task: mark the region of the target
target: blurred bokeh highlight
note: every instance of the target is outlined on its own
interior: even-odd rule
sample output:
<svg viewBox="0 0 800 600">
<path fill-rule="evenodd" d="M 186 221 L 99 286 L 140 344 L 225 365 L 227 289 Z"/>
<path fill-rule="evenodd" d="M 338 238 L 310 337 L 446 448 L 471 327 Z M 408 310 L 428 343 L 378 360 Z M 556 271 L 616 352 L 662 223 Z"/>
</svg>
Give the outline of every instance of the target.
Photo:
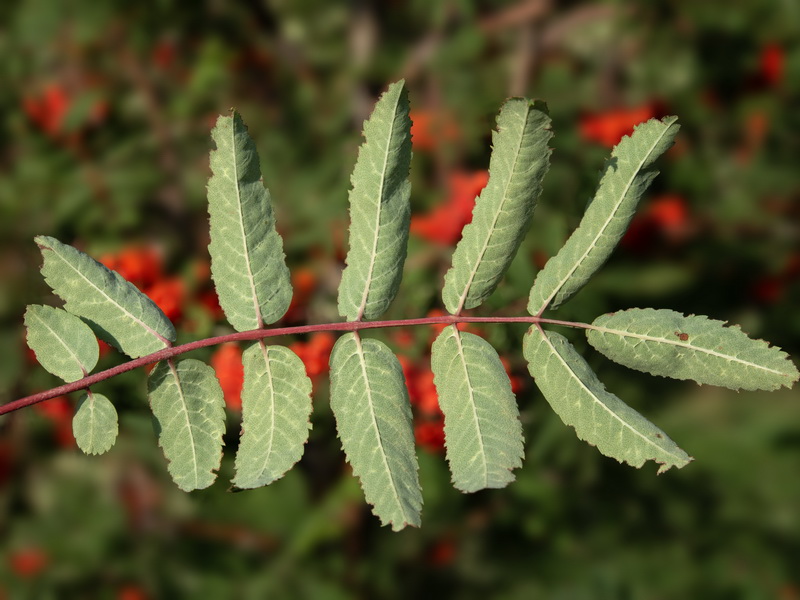
<svg viewBox="0 0 800 600">
<path fill-rule="evenodd" d="M 611 147 L 639 121 L 677 114 L 683 127 L 629 231 L 608 264 L 582 292 L 559 311 L 560 318 L 589 321 L 603 312 L 637 306 L 668 308 L 732 321 L 800 358 L 800 2 L 486 0 L 169 2 L 7 0 L 0 5 L 0 401 L 5 402 L 57 385 L 26 349 L 21 318 L 28 303 L 56 303 L 37 271 L 41 261 L 32 236 L 45 233 L 77 246 L 126 276 L 156 301 L 179 328 L 179 342 L 228 332 L 210 281 L 205 196 L 211 128 L 217 116 L 237 107 L 258 146 L 293 275 L 295 298 L 283 324 L 337 322 L 336 291 L 347 246 L 347 194 L 363 121 L 387 83 L 405 77 L 411 91 L 413 134 L 411 243 L 404 282 L 387 318 L 409 318 L 442 312 L 439 290 L 452 250 L 484 184 L 495 114 L 506 97 L 520 94 L 547 101 L 554 123 L 553 160 L 533 226 L 501 287 L 476 314 L 522 316 L 533 277 L 577 225 Z M 521 355 L 522 327 L 476 328 L 501 352 L 513 383 L 525 428 L 527 460 L 509 488 L 463 495 L 452 489 L 442 448 L 441 420 L 428 359 L 433 328 L 375 332 L 401 356 L 413 404 L 424 500 L 423 527 L 393 534 L 372 517 L 340 449 L 328 403 L 327 367 L 333 334 L 283 339 L 304 359 L 314 383 L 313 430 L 303 459 L 285 478 L 262 490 L 228 493 L 240 423 L 241 350 L 233 344 L 194 353 L 214 366 L 225 390 L 229 416 L 225 459 L 216 485 L 187 496 L 171 483 L 152 428 L 141 370 L 95 387 L 116 403 L 122 428 L 117 445 L 103 457 L 84 457 L 76 447 L 70 430 L 74 399 L 60 398 L 0 419 L 0 598 L 297 598 L 800 599 L 800 408 L 797 392 L 739 393 L 649 377 L 611 364 L 592 351 L 578 333 L 570 334 L 608 388 L 651 419 L 697 460 L 684 469 L 657 477 L 655 464 L 636 471 L 598 454 L 552 413 L 528 376 Z M 123 360 L 106 347 L 99 370 Z"/>
</svg>

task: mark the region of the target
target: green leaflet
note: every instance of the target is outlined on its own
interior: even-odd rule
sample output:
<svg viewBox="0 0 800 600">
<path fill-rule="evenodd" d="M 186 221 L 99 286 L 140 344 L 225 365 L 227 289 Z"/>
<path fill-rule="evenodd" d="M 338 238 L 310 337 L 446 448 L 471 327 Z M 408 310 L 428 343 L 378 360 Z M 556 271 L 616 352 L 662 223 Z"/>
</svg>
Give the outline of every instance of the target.
<svg viewBox="0 0 800 600">
<path fill-rule="evenodd" d="M 118 419 L 115 407 L 104 395 L 88 392 L 81 396 L 72 424 L 73 434 L 80 449 L 87 454 L 102 454 L 108 450 L 114 445 L 118 432 Z"/>
<path fill-rule="evenodd" d="M 658 473 L 664 472 L 673 466 L 684 467 L 691 459 L 665 433 L 614 395 L 607 391 L 586 362 L 567 340 L 559 334 L 531 327 L 524 337 L 523 353 L 529 365 L 529 370 L 547 401 L 566 424 L 574 427 L 579 438 L 595 446 L 603 454 L 638 468 L 648 459 L 661 464 Z"/>
<path fill-rule="evenodd" d="M 599 186 L 578 227 L 555 256 L 550 259 L 537 277 L 531 290 L 528 307 L 529 314 L 538 315 L 547 307 L 555 308 L 567 300 L 583 286 L 597 269 L 605 262 L 624 233 L 643 193 L 658 173 L 653 166 L 654 161 L 670 148 L 679 128 L 676 117 L 667 117 L 662 120 L 653 119 L 637 126 L 630 137 L 624 137 L 612 152 L 611 158 L 606 162 Z"/>
<path fill-rule="evenodd" d="M 364 124 L 365 142 L 361 145 L 357 161 L 351 177 L 352 188 L 349 195 L 351 223 L 350 228 L 350 246 L 339 290 L 338 306 L 340 315 L 351 321 L 376 318 L 382 314 L 394 298 L 399 287 L 406 255 L 410 213 L 410 184 L 408 178 L 411 154 L 409 107 L 405 84 L 402 80 L 391 85 L 378 101 L 371 116 Z"/>
<path fill-rule="evenodd" d="M 159 443 L 169 463 L 169 471 L 178 487 L 185 491 L 205 488 L 212 484 L 216 477 L 215 470 L 220 466 L 225 425 L 224 401 L 222 391 L 213 369 L 199 360 L 187 359 L 176 364 L 171 361 L 161 361 L 151 372 L 148 381 L 148 393 L 152 410 L 158 424 Z"/>
<path fill-rule="evenodd" d="M 165 348 L 175 339 L 176 333 L 173 325 L 154 302 L 116 272 L 112 271 L 82 252 L 51 237 L 39 236 L 34 239 L 43 253 L 44 263 L 41 270 L 48 284 L 56 294 L 65 301 L 64 308 L 69 312 L 82 318 L 98 336 L 130 357 L 140 357 Z"/>
<path fill-rule="evenodd" d="M 472 222 L 465 227 L 452 259 L 452 266 L 444 276 L 443 301 L 448 311 L 453 314 L 480 305 L 494 290 L 513 259 L 525 235 L 538 198 L 542 189 L 542 180 L 549 167 L 550 150 L 547 145 L 551 137 L 550 121 L 545 104 L 522 98 L 512 98 L 504 104 L 497 118 L 497 131 L 492 135 L 493 147 L 490 163 L 490 180 L 476 201 Z"/>
<path fill-rule="evenodd" d="M 236 475 L 232 483 L 237 489 L 254 488 L 269 484 L 282 476 L 301 458 L 311 425 L 309 419 L 312 407 L 311 400 L 312 385 L 301 359 L 288 348 L 280 346 L 268 346 L 256 342 L 243 352 L 244 380 L 242 395 L 242 408 L 243 416 L 241 440 L 236 457 Z"/>
<path fill-rule="evenodd" d="M 221 306 L 228 320 L 235 329 L 242 331 L 260 328 L 281 318 L 288 308 L 292 297 L 292 290 L 289 271 L 285 263 L 282 240 L 277 232 L 269 193 L 262 182 L 257 151 L 239 114 L 234 112 L 230 117 L 220 116 L 212 133 L 217 149 L 211 152 L 210 163 L 213 174 L 208 183 L 208 196 L 210 219 L 210 252 L 212 273 Z"/>
<path fill-rule="evenodd" d="M 628 367 L 656 375 L 681 379 L 691 379 L 701 384 L 717 385 L 733 389 L 758 390 L 774 390 L 783 386 L 790 387 L 798 378 L 798 371 L 786 353 L 764 341 L 751 339 L 736 326 L 726 328 L 724 322 L 701 316 L 685 316 L 672 310 L 631 309 L 601 316 L 593 322 L 594 329 L 587 330 L 587 339 L 596 349 L 612 360 Z"/>
<path fill-rule="evenodd" d="M 334 413 L 342 445 L 355 475 L 360 478 L 367 502 L 374 505 L 374 512 L 385 526 L 388 522 L 396 532 L 409 524 L 419 527 L 422 501 L 417 470 L 411 411 L 400 363 L 384 343 L 371 339 L 361 340 L 357 333 L 346 333 L 336 342 L 330 358 L 331 376 L 331 407 Z"/>
<path fill-rule="evenodd" d="M 31 305 L 27 307 L 24 320 L 27 331 L 27 343 L 36 355 L 38 361 L 47 371 L 67 382 L 76 381 L 86 376 L 96 365 L 99 355 L 99 348 L 95 336 L 89 327 L 77 317 L 61 309 L 38 305 Z"/>
<path fill-rule="evenodd" d="M 465 493 L 487 488 L 502 488 L 515 479 L 510 470 L 521 466 L 524 453 L 522 431 L 517 405 L 508 377 L 498 355 L 490 344 L 476 335 L 460 332 L 453 326 L 447 326 L 432 345 L 431 363 L 440 406 L 444 414 L 447 457 L 453 477 L 454 486 Z"/>
</svg>

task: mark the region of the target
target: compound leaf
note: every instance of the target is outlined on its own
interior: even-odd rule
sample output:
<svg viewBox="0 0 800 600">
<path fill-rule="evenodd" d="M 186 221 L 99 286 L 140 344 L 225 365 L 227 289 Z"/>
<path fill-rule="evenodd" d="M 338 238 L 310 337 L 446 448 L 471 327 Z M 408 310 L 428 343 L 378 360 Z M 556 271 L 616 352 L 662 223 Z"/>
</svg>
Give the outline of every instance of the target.
<svg viewBox="0 0 800 600">
<path fill-rule="evenodd" d="M 586 362 L 568 341 L 558 333 L 545 331 L 533 326 L 525 335 L 523 353 L 529 365 L 529 370 L 541 392 L 564 423 L 574 427 L 579 438 L 597 447 L 600 453 L 639 468 L 647 459 L 660 463 L 659 474 L 674 466 L 681 468 L 692 459 L 661 430 L 614 395 L 607 391 Z"/>
<path fill-rule="evenodd" d="M 472 492 L 486 488 L 502 488 L 515 479 L 511 470 L 522 466 L 523 440 L 517 404 L 507 375 L 499 357 L 492 346 L 479 336 L 458 331 L 453 325 L 442 330 L 432 346 L 431 363 L 440 406 L 445 418 L 446 452 L 455 487 L 463 492 Z"/>
<path fill-rule="evenodd" d="M 223 394 L 213 368 L 193 358 L 178 362 L 166 361 L 159 362 L 150 374 L 148 381 L 148 393 L 152 410 L 158 424 L 159 443 L 169 463 L 168 469 L 175 483 L 184 491 L 206 488 L 213 483 L 221 460 L 225 419 Z"/>
<path fill-rule="evenodd" d="M 394 298 L 399 287 L 406 255 L 410 214 L 410 184 L 408 178 L 411 155 L 411 145 L 408 94 L 403 80 L 391 85 L 378 101 L 371 116 L 364 124 L 365 141 L 360 148 L 358 158 L 351 178 L 352 188 L 349 195 L 350 209 L 350 244 L 339 290 L 338 304 L 340 315 L 351 321 L 375 318 L 383 313 Z"/>
<path fill-rule="evenodd" d="M 786 354 L 776 347 L 770 347 L 767 342 L 750 338 L 736 326 L 726 328 L 724 322 L 694 315 L 689 316 L 667 309 L 631 309 L 601 316 L 595 320 L 592 329 L 587 331 L 588 341 L 599 351 L 612 360 L 628 367 L 656 375 L 678 379 L 690 379 L 702 384 L 718 385 L 736 390 L 774 390 L 783 386 L 790 387 L 798 378 L 798 370 Z"/>
<path fill-rule="evenodd" d="M 542 180 L 549 167 L 550 150 L 547 145 L 551 137 L 550 121 L 545 104 L 522 98 L 512 98 L 504 104 L 497 118 L 497 130 L 492 135 L 493 147 L 489 169 L 490 177 L 487 185 L 476 200 L 471 223 L 467 225 L 453 255 L 452 266 L 444 276 L 443 301 L 449 312 L 454 314 L 479 305 L 493 292 L 515 255 L 527 230 L 538 198 L 542 189 Z"/>
<path fill-rule="evenodd" d="M 281 237 L 277 232 L 270 196 L 262 181 L 257 150 L 239 114 L 234 112 L 231 116 L 220 116 L 212 133 L 217 149 L 210 153 L 211 177 L 208 183 L 208 196 L 210 219 L 210 241 L 211 269 L 221 307 L 232 326 L 239 331 L 260 328 L 281 318 L 288 308 L 292 297 L 292 289 Z"/>
<path fill-rule="evenodd" d="M 632 135 L 624 137 L 612 152 L 611 158 L 606 162 L 599 186 L 578 227 L 557 254 L 549 260 L 536 279 L 530 293 L 528 312 L 538 316 L 546 307 L 556 308 L 578 291 L 607 259 L 626 230 L 642 195 L 658 173 L 653 166 L 655 160 L 670 148 L 679 128 L 676 117 L 668 117 L 661 120 L 653 119 L 636 127 Z"/>
<path fill-rule="evenodd" d="M 79 318 L 61 309 L 39 305 L 29 305 L 23 318 L 27 329 L 27 343 L 36 355 L 38 361 L 47 371 L 67 382 L 76 381 L 86 376 L 96 365 L 99 355 L 98 343 L 91 329 Z"/>
<path fill-rule="evenodd" d="M 64 309 L 82 318 L 99 337 L 131 357 L 139 357 L 165 348 L 175 339 L 176 333 L 173 325 L 155 303 L 119 274 L 110 270 L 84 253 L 51 237 L 38 235 L 35 239 L 45 260 L 41 270 L 48 284 L 56 294 L 65 301 Z"/>
<path fill-rule="evenodd" d="M 388 522 L 396 532 L 410 524 L 419 527 L 422 501 L 418 477 L 410 406 L 402 369 L 397 359 L 384 343 L 371 339 L 361 340 L 357 333 L 347 333 L 338 339 L 330 357 L 331 377 L 330 400 L 343 448 L 355 474 L 360 479 L 367 502 L 374 506 L 374 512 L 385 526 Z"/>
<path fill-rule="evenodd" d="M 244 351 L 242 358 L 244 369 L 244 380 L 242 392 L 242 434 L 236 457 L 236 475 L 232 483 L 238 489 L 253 488 L 269 484 L 284 475 L 301 457 L 309 434 L 312 384 L 306 373 L 302 360 L 288 348 L 281 346 L 269 346 L 256 342 Z"/>
<path fill-rule="evenodd" d="M 114 445 L 118 432 L 118 417 L 115 407 L 105 395 L 89 392 L 81 395 L 72 425 L 74 437 L 80 449 L 87 454 L 101 454 L 107 451 Z"/>
</svg>

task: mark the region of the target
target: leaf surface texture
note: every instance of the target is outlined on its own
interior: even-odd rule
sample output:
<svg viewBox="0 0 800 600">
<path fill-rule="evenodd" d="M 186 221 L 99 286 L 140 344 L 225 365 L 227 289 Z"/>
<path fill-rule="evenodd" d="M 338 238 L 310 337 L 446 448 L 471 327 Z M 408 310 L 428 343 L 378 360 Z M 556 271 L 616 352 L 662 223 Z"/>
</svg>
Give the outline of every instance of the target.
<svg viewBox="0 0 800 600">
<path fill-rule="evenodd" d="M 277 232 L 270 196 L 262 181 L 257 150 L 239 114 L 234 112 L 232 116 L 220 116 L 211 134 L 217 149 L 211 152 L 210 159 L 212 174 L 208 184 L 211 242 L 209 246 L 212 273 L 221 306 L 228 320 L 235 329 L 242 331 L 260 328 L 281 318 L 291 302 L 292 290 L 289 271 L 285 263 L 282 239 Z"/>
<path fill-rule="evenodd" d="M 72 424 L 74 437 L 80 449 L 87 454 L 101 454 L 109 450 L 115 443 L 118 432 L 118 417 L 115 407 L 106 396 L 95 393 L 82 393 Z"/>
<path fill-rule="evenodd" d="M 497 130 L 492 134 L 493 146 L 489 170 L 490 176 L 487 184 L 476 201 L 471 223 L 467 225 L 453 255 L 452 266 L 445 275 L 443 301 L 448 311 L 453 314 L 480 305 L 494 290 L 513 259 L 527 231 L 538 198 L 542 189 L 542 181 L 549 167 L 550 150 L 547 145 L 552 135 L 550 128 L 551 123 L 545 104 L 521 98 L 512 98 L 505 103 L 497 118 Z"/>
<path fill-rule="evenodd" d="M 649 459 L 660 464 L 659 474 L 673 466 L 683 467 L 692 459 L 661 430 L 606 389 L 583 358 L 562 335 L 533 327 L 525 334 L 523 350 L 530 371 L 543 395 L 565 424 L 573 426 L 578 437 L 595 446 L 603 454 L 639 468 Z"/>
<path fill-rule="evenodd" d="M 472 492 L 486 488 L 502 488 L 515 479 L 511 470 L 520 467 L 524 453 L 522 431 L 517 405 L 507 374 L 494 348 L 482 338 L 469 333 L 460 332 L 452 325 L 442 331 L 432 346 L 431 363 L 440 406 L 445 418 L 446 452 L 455 487 L 463 492 Z"/>
<path fill-rule="evenodd" d="M 417 470 L 411 411 L 402 369 L 397 359 L 384 343 L 371 339 L 361 339 L 356 333 L 347 333 L 338 339 L 331 354 L 331 405 L 344 451 L 355 475 L 359 477 L 367 501 L 374 506 L 374 512 L 384 525 L 389 523 L 396 532 L 408 525 L 419 526 L 422 501 Z"/>
<path fill-rule="evenodd" d="M 530 293 L 528 312 L 538 316 L 546 307 L 556 308 L 583 287 L 594 272 L 604 264 L 626 230 L 641 197 L 658 172 L 653 166 L 656 159 L 670 148 L 679 128 L 676 117 L 667 117 L 662 120 L 653 119 L 636 127 L 632 135 L 624 137 L 612 152 L 611 157 L 606 163 L 599 186 L 578 227 L 557 254 L 549 260 L 537 276 Z"/>
<path fill-rule="evenodd" d="M 360 146 L 358 158 L 351 177 L 352 188 L 349 195 L 350 209 L 350 244 L 339 290 L 338 305 L 340 314 L 348 320 L 374 319 L 383 313 L 395 297 L 400 284 L 407 248 L 410 213 L 410 184 L 408 178 L 411 155 L 411 144 L 408 96 L 404 81 L 391 84 L 378 101 L 371 116 L 364 124 L 365 142 Z"/>
<path fill-rule="evenodd" d="M 783 386 L 790 387 L 798 378 L 798 371 L 786 353 L 762 340 L 751 339 L 736 326 L 726 327 L 724 322 L 694 315 L 689 316 L 667 309 L 631 309 L 601 316 L 592 323 L 596 329 L 587 330 L 587 337 L 592 346 L 612 360 L 628 367 L 655 375 L 680 379 L 690 379 L 702 384 L 710 384 L 738 390 L 774 390 Z"/>
<path fill-rule="evenodd" d="M 27 343 L 36 355 L 38 361 L 47 371 L 67 382 L 76 381 L 83 378 L 96 366 L 99 355 L 98 343 L 91 329 L 79 318 L 61 309 L 39 305 L 29 305 L 23 318 L 27 329 Z"/>
<path fill-rule="evenodd" d="M 254 488 L 269 484 L 284 475 L 301 457 L 309 434 L 312 384 L 306 373 L 302 360 L 288 348 L 281 346 L 270 346 L 254 343 L 243 352 L 244 380 L 242 394 L 242 434 L 236 457 L 236 475 L 232 483 L 236 488 Z"/>
<path fill-rule="evenodd" d="M 47 283 L 55 293 L 65 301 L 64 308 L 69 312 L 82 318 L 99 337 L 112 345 L 128 356 L 136 358 L 161 350 L 175 340 L 176 333 L 173 325 L 154 302 L 116 272 L 112 271 L 82 252 L 51 237 L 39 236 L 34 239 L 42 251 L 44 263 L 41 269 Z"/>
<path fill-rule="evenodd" d="M 216 477 L 215 470 L 220 466 L 225 425 L 224 402 L 222 390 L 212 368 L 199 360 L 187 359 L 179 362 L 161 361 L 151 372 L 148 381 L 148 393 L 152 410 L 158 424 L 159 442 L 169 463 L 168 469 L 175 483 L 184 491 L 205 488 L 212 484 Z"/>
</svg>

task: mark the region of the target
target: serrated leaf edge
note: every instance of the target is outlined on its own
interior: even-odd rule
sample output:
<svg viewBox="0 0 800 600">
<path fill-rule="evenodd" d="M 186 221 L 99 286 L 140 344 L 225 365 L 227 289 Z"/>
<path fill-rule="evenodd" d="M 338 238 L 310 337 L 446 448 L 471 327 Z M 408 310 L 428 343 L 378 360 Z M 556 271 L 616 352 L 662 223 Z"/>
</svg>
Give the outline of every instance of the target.
<svg viewBox="0 0 800 600">
<path fill-rule="evenodd" d="M 783 376 L 788 376 L 789 374 L 759 364 L 744 360 L 734 356 L 718 352 L 710 349 L 704 348 L 668 338 L 662 338 L 620 330 L 608 328 L 601 326 L 591 325 L 586 331 L 593 330 L 602 333 L 616 335 L 622 337 L 627 337 L 685 348 L 697 352 L 702 353 L 721 358 L 727 361 L 740 363 L 744 366 L 756 368 L 763 371 Z M 748 339 L 762 342 L 769 348 L 774 348 L 780 351 L 782 350 L 776 346 L 772 346 L 764 340 L 757 340 L 748 337 Z M 742 331 L 738 325 L 727 325 L 727 322 L 722 322 L 723 326 Z M 796 382 L 799 376 L 797 376 L 788 383 Z M 685 317 L 705 316 L 705 315 L 691 315 Z"/>
<path fill-rule="evenodd" d="M 618 417 L 618 415 L 602 402 L 598 400 L 595 395 L 574 372 L 570 366 L 556 349 L 542 328 L 537 325 L 536 328 L 540 335 L 551 350 L 552 355 L 556 357 L 570 375 L 587 393 L 605 411 L 611 415 L 613 419 L 632 432 L 638 437 L 645 441 L 648 445 L 655 448 L 659 451 L 674 457 L 679 462 L 685 462 L 684 457 L 679 457 L 654 443 L 648 437 L 643 435 L 623 420 Z M 654 459 L 650 459 L 660 465 L 658 472 L 659 475 L 669 469 L 672 466 Z"/>
<path fill-rule="evenodd" d="M 91 370 L 96 366 L 96 363 L 90 367 L 88 371 L 69 345 L 42 319 L 35 314 L 35 312 L 26 311 L 26 315 L 30 315 L 38 320 L 41 324 L 45 326 L 50 333 L 56 338 L 72 357 L 78 365 L 85 378 Z M 94 335 L 89 327 L 87 326 L 81 321 L 93 337 Z M 30 332 L 30 328 L 26 333 L 26 341 Z M 72 314 L 72 316 L 80 320 L 80 318 Z M 34 349 L 34 354 L 38 355 Z M 29 305 L 33 307 L 37 305 Z"/>
<path fill-rule="evenodd" d="M 590 244 L 587 245 L 586 249 L 569 270 L 566 275 L 562 278 L 554 288 L 550 295 L 535 314 L 539 317 L 553 300 L 565 284 L 594 248 L 618 210 L 619 206 L 626 196 L 637 176 L 641 171 L 642 167 L 651 155 L 653 151 L 659 144 L 672 125 L 677 121 L 677 117 L 669 117 L 658 121 L 665 125 L 664 129 L 650 147 L 648 151 L 639 162 L 638 166 L 629 180 L 626 184 L 615 205 L 614 209 L 610 211 L 605 221 Z M 624 139 L 629 139 L 633 136 L 624 136 Z"/>
<path fill-rule="evenodd" d="M 40 249 L 45 249 L 50 251 L 58 258 L 78 275 L 88 284 L 102 294 L 110 303 L 118 308 L 148 332 L 159 340 L 167 347 L 171 346 L 171 341 L 161 335 L 138 318 L 132 314 L 84 275 L 69 262 L 62 257 L 55 249 L 38 241 L 45 239 L 45 236 L 37 236 L 35 240 Z M 123 281 L 130 284 L 124 277 Z M 101 267 L 106 268 L 102 264 L 98 263 Z M 153 303 L 156 308 L 161 312 L 159 308 Z M 144 295 L 140 290 L 135 290 L 141 293 Z"/>
</svg>

